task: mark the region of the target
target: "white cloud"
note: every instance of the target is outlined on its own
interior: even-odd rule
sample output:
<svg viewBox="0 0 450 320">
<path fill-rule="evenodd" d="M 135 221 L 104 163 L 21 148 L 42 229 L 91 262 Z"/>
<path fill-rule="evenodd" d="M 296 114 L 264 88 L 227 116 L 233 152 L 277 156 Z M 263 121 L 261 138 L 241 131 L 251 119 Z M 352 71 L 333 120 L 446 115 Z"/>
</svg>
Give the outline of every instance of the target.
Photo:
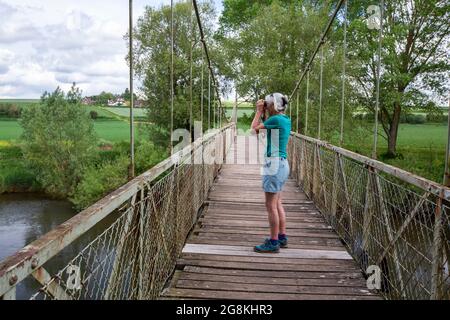
<svg viewBox="0 0 450 320">
<path fill-rule="evenodd" d="M 45 0 L 45 6 L 41 0 L 0 0 L 0 89 L 0 98 L 37 98 L 45 91 L 53 91 L 58 85 L 66 91 L 75 80 L 83 90 L 84 94 L 91 95 L 104 91 L 119 93 L 128 87 L 128 67 L 125 60 L 127 45 L 123 37 L 128 28 L 128 0 Z M 146 5 L 157 6 L 170 4 L 170 0 L 134 0 L 134 20 L 143 14 Z"/>
<path fill-rule="evenodd" d="M 20 2 L 13 0 L 0 0 L 0 15 L 2 19 L 0 26 L 0 98 L 38 98 L 45 90 L 52 91 L 58 86 L 67 90 L 74 81 L 89 95 L 105 90 L 117 93 L 122 92 L 128 85 L 128 69 L 125 59 L 127 47 L 123 37 L 128 27 L 128 1 L 47 0 L 44 6 L 39 0 L 24 0 Z M 144 11 L 144 1 L 136 0 L 135 5 L 136 19 Z"/>
</svg>

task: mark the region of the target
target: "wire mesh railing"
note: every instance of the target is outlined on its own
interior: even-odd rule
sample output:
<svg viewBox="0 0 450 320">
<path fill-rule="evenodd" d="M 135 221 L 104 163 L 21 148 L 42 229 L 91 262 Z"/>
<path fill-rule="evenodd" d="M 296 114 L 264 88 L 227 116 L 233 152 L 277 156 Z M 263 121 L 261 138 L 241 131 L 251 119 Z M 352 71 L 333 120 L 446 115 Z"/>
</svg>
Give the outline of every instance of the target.
<svg viewBox="0 0 450 320">
<path fill-rule="evenodd" d="M 450 278 L 449 274 L 450 242 L 450 213 L 449 209 L 450 189 L 407 172 L 349 151 L 303 135 L 294 134 L 289 146 L 292 175 L 316 205 L 330 224 L 334 228 L 364 272 L 369 277 L 375 275 L 379 277 L 376 289 L 387 299 L 450 299 Z"/>
<path fill-rule="evenodd" d="M 127 299 L 153 299 L 157 298 L 173 271 L 188 234 L 197 221 L 197 217 L 228 150 L 234 140 L 235 125 L 231 124 L 223 128 L 207 134 L 193 143 L 82 212 L 70 220 L 0 263 L 0 297 L 11 299 L 16 298 L 16 287 L 26 279 L 32 277 L 40 284 L 38 290 L 28 298 L 36 300 L 53 299 L 76 300 Z M 91 230 L 107 217 L 114 217 L 111 222 L 81 250 L 75 251 L 74 255 L 54 272 L 49 272 L 46 266 L 60 253 L 74 243 L 76 239 L 86 236 Z"/>
</svg>

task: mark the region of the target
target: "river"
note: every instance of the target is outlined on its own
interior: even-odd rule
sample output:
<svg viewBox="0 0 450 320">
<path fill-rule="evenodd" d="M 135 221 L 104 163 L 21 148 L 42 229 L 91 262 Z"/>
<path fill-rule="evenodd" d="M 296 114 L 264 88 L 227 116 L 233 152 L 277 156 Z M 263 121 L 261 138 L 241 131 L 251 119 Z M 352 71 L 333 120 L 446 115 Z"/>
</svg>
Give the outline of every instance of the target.
<svg viewBox="0 0 450 320">
<path fill-rule="evenodd" d="M 62 200 L 51 200 L 42 195 L 34 194 L 5 194 L 0 196 L 0 261 L 13 254 L 24 247 L 64 222 L 76 215 L 76 211 L 72 207 L 70 202 Z M 64 266 L 86 246 L 93 239 L 107 227 L 110 225 L 114 218 L 114 214 L 99 223 L 82 237 L 77 240 L 55 257 L 45 264 L 45 269 L 54 274 Z M 32 295 L 38 291 L 41 286 L 31 276 L 17 285 L 17 299 L 29 299 Z"/>
</svg>

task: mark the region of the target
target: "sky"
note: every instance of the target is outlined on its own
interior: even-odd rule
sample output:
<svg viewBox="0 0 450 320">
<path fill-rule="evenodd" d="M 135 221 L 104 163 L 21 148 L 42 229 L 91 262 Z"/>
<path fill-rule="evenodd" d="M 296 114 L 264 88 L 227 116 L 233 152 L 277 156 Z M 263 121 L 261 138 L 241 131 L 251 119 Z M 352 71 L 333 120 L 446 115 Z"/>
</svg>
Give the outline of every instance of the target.
<svg viewBox="0 0 450 320">
<path fill-rule="evenodd" d="M 0 99 L 30 99 L 39 98 L 44 91 L 53 91 L 58 86 L 67 91 L 74 81 L 82 89 L 84 95 L 94 95 L 104 91 L 122 93 L 129 85 L 129 72 L 125 57 L 127 53 L 127 45 L 123 37 L 128 29 L 128 0 L 0 0 Z M 170 4 L 170 0 L 134 0 L 134 21 L 143 14 L 146 5 L 158 7 L 163 4 Z M 221 11 L 221 1 L 215 0 L 217 8 Z"/>
</svg>

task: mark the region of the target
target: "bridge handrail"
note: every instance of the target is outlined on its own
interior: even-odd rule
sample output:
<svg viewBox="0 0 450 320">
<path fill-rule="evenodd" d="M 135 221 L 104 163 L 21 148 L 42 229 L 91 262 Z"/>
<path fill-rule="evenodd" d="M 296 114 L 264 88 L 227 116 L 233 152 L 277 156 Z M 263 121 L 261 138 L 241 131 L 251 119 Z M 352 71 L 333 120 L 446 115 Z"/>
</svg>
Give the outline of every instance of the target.
<svg viewBox="0 0 450 320">
<path fill-rule="evenodd" d="M 307 136 L 298 133 L 292 132 L 292 136 L 300 138 L 337 153 L 375 169 L 385 173 L 433 194 L 438 197 L 442 198 L 444 200 L 450 200 L 450 188 L 402 169 L 382 162 L 337 146 L 333 145 L 326 141 L 320 140 Z"/>
<path fill-rule="evenodd" d="M 145 184 L 149 184 L 154 181 L 165 172 L 176 164 L 180 163 L 193 154 L 193 152 L 218 135 L 236 127 L 233 122 L 221 128 L 213 130 L 183 149 L 175 153 L 146 172 L 142 174 L 79 213 L 75 216 L 59 226 L 23 248 L 19 251 L 0 262 L 0 298 L 7 296 L 9 291 L 14 296 L 15 286 L 30 275 L 36 272 L 48 261 L 86 232 L 129 200 L 142 189 Z"/>
</svg>

